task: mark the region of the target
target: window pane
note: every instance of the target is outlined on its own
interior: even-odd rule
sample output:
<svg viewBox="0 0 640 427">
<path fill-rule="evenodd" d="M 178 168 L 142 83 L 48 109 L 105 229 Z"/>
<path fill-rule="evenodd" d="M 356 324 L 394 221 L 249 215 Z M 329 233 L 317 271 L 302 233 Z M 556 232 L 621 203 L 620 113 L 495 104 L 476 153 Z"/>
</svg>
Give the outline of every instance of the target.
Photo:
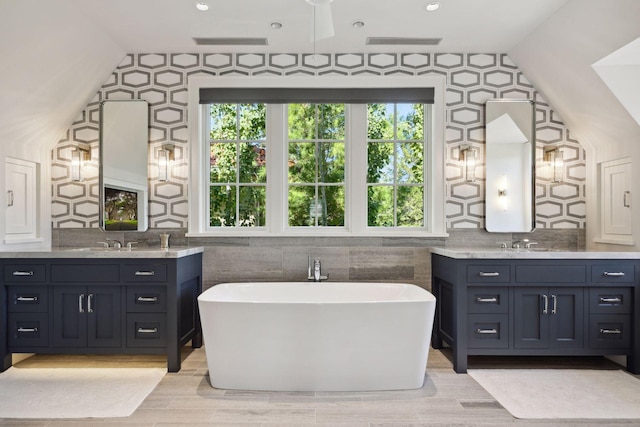
<svg viewBox="0 0 640 427">
<path fill-rule="evenodd" d="M 289 182 L 294 183 L 316 183 L 316 143 L 289 143 L 289 157 L 288 161 L 289 171 Z"/>
<path fill-rule="evenodd" d="M 318 189 L 318 203 L 316 206 L 316 211 L 318 215 L 318 226 L 344 226 L 345 201 L 344 194 L 344 187 L 340 186 L 320 186 Z"/>
<path fill-rule="evenodd" d="M 289 210 L 288 214 L 290 226 L 315 226 L 315 221 L 318 214 L 318 210 L 315 201 L 315 186 L 290 186 L 289 189 L 288 200 Z M 321 213 L 323 209 L 319 209 Z"/>
<path fill-rule="evenodd" d="M 345 130 L 344 132 L 345 120 L 345 110 L 343 104 L 318 104 L 318 139 L 340 140 L 344 140 Z"/>
<path fill-rule="evenodd" d="M 239 191 L 239 226 L 244 227 L 260 227 L 266 225 L 266 188 L 263 186 L 240 186 Z"/>
<path fill-rule="evenodd" d="M 400 186 L 398 188 L 397 213 L 397 226 L 401 227 L 405 226 L 414 227 L 422 227 L 424 218 L 423 209 L 423 190 L 422 186 L 416 187 Z"/>
<path fill-rule="evenodd" d="M 239 139 L 244 140 L 260 140 L 266 138 L 266 104 L 239 104 Z"/>
<path fill-rule="evenodd" d="M 288 104 L 288 126 L 289 140 L 304 140 L 315 139 L 316 135 L 316 113 L 315 104 Z"/>
<path fill-rule="evenodd" d="M 370 186 L 368 189 L 368 226 L 373 227 L 392 227 L 394 224 L 394 219 L 393 186 Z"/>
<path fill-rule="evenodd" d="M 214 140 L 232 140 L 237 139 L 237 109 L 236 104 L 211 104 L 210 112 L 211 116 L 211 127 L 210 138 Z"/>
<path fill-rule="evenodd" d="M 235 226 L 236 210 L 236 188 L 233 186 L 210 186 L 210 226 L 215 227 Z"/>
<path fill-rule="evenodd" d="M 399 183 L 423 183 L 423 152 L 424 148 L 422 143 L 413 142 L 411 143 L 397 143 L 397 162 L 398 174 L 397 179 Z"/>
<path fill-rule="evenodd" d="M 344 182 L 345 160 L 344 143 L 335 143 L 323 142 L 325 143 L 319 143 L 318 183 L 340 183 Z"/>
<path fill-rule="evenodd" d="M 368 139 L 373 140 L 390 140 L 394 139 L 393 104 L 368 104 L 367 108 L 368 120 L 367 128 L 368 134 Z"/>
<path fill-rule="evenodd" d="M 394 174 L 393 170 L 394 164 L 394 143 L 369 142 L 368 147 L 368 174 L 367 183 L 394 183 Z"/>
<path fill-rule="evenodd" d="M 423 140 L 424 107 L 423 104 L 397 104 L 397 138 L 403 140 Z"/>
<path fill-rule="evenodd" d="M 237 144 L 235 143 L 211 143 L 210 160 L 210 183 L 236 183 L 236 150 Z"/>
<path fill-rule="evenodd" d="M 239 175 L 239 183 L 266 183 L 266 150 L 265 143 L 261 142 L 247 142 L 240 145 L 240 155 L 239 162 L 240 166 Z"/>
</svg>

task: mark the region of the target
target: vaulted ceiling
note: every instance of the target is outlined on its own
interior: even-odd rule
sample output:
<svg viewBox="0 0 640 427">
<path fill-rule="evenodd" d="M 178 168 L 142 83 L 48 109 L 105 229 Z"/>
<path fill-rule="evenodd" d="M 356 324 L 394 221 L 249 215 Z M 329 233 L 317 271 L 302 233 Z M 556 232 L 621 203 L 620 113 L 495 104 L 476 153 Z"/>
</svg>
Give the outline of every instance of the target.
<svg viewBox="0 0 640 427">
<path fill-rule="evenodd" d="M 424 7 L 433 0 L 334 0 L 330 3 L 336 36 L 312 43 L 309 38 L 312 6 L 304 0 L 208 0 L 209 10 L 203 13 L 195 9 L 196 0 L 51 0 L 42 2 L 2 0 L 0 4 L 0 55 L 2 59 L 0 147 L 8 154 L 17 155 L 36 145 L 54 144 L 126 54 L 142 52 L 277 52 L 281 53 L 398 52 L 459 52 L 508 53 L 525 74 L 552 104 L 572 130 L 591 144 L 608 143 L 602 136 L 622 128 L 618 140 L 639 135 L 640 127 L 593 70 L 593 63 L 640 37 L 640 0 L 626 0 L 441 0 L 438 12 L 427 12 Z M 196 46 L 193 37 L 245 37 L 266 38 L 267 46 Z M 404 44 L 369 46 L 366 37 L 442 38 L 436 46 Z M 271 22 L 283 24 L 281 29 L 271 28 Z M 359 20 L 365 24 L 356 29 L 353 23 Z"/>
</svg>

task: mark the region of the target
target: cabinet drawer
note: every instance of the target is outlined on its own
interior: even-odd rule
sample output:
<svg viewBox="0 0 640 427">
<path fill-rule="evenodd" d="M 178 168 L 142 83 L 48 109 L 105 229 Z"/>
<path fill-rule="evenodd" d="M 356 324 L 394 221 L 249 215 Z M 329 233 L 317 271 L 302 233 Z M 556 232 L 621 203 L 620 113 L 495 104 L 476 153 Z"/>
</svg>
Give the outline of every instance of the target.
<svg viewBox="0 0 640 427">
<path fill-rule="evenodd" d="M 8 312 L 48 312 L 48 288 L 45 286 L 11 286 L 6 289 L 8 289 L 8 298 L 7 302 L 8 308 Z"/>
<path fill-rule="evenodd" d="M 508 287 L 469 287 L 467 290 L 467 309 L 468 313 L 508 313 Z"/>
<path fill-rule="evenodd" d="M 467 335 L 468 348 L 508 348 L 509 343 L 508 340 L 508 314 L 473 314 L 468 316 Z"/>
<path fill-rule="evenodd" d="M 159 264 L 142 263 L 138 264 L 127 264 L 123 266 L 123 280 L 126 282 L 166 282 L 167 276 L 167 266 L 164 264 Z"/>
<path fill-rule="evenodd" d="M 119 282 L 119 266 L 116 264 L 64 264 L 55 264 L 51 266 L 51 280 L 54 282 L 77 283 L 86 283 L 86 284 L 98 282 L 102 283 L 109 282 Z"/>
<path fill-rule="evenodd" d="M 506 265 L 467 265 L 467 282 L 474 283 L 504 283 L 510 281 L 510 266 Z"/>
<path fill-rule="evenodd" d="M 166 314 L 127 314 L 127 347 L 166 347 Z"/>
<path fill-rule="evenodd" d="M 631 347 L 631 315 L 591 315 L 589 329 L 590 347 L 601 349 L 627 349 Z"/>
<path fill-rule="evenodd" d="M 167 304 L 167 292 L 165 287 L 153 286 L 131 286 L 127 288 L 127 312 L 166 312 Z"/>
<path fill-rule="evenodd" d="M 48 313 L 10 313 L 8 316 L 8 343 L 9 347 L 45 347 L 49 346 Z"/>
<path fill-rule="evenodd" d="M 43 264 L 8 264 L 4 266 L 4 282 L 25 283 L 44 282 L 46 279 L 46 266 Z"/>
<path fill-rule="evenodd" d="M 613 314 L 623 314 L 632 312 L 632 290 L 629 288 L 591 288 L 589 291 L 589 297 L 590 313 Z"/>
<path fill-rule="evenodd" d="M 611 264 L 593 265 L 591 268 L 591 279 L 593 283 L 634 283 L 634 264 L 619 263 L 617 264 Z"/>
<path fill-rule="evenodd" d="M 586 267 L 583 265 L 518 265 L 516 268 L 515 282 L 520 283 L 586 283 Z"/>
</svg>

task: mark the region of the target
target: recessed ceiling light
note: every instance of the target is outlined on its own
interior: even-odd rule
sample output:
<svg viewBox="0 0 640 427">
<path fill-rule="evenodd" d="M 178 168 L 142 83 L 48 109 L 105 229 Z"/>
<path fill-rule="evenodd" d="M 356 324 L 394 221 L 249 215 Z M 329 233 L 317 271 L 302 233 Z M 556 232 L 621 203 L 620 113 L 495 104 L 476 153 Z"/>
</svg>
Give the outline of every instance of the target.
<svg viewBox="0 0 640 427">
<path fill-rule="evenodd" d="M 359 29 L 365 26 L 365 22 L 362 20 L 357 20 L 352 23 L 353 28 L 358 29 Z"/>
<path fill-rule="evenodd" d="M 426 5 L 425 8 L 427 11 L 432 12 L 438 10 L 440 6 L 440 3 L 438 2 L 431 2 Z"/>
<path fill-rule="evenodd" d="M 270 27 L 277 30 L 282 28 L 283 26 L 284 25 L 280 22 L 278 21 L 274 21 L 270 23 Z"/>
<path fill-rule="evenodd" d="M 203 2 L 199 2 L 194 6 L 200 11 L 207 11 L 209 8 L 208 4 Z"/>
</svg>

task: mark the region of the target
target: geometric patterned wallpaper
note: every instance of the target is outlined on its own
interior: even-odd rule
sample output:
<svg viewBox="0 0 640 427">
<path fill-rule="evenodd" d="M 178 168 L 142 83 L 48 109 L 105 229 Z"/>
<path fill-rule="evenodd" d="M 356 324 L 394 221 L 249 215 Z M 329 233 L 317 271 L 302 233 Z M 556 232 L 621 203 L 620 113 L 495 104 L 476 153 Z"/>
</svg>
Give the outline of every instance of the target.
<svg viewBox="0 0 640 427">
<path fill-rule="evenodd" d="M 98 228 L 98 178 L 99 102 L 110 99 L 143 99 L 149 103 L 149 228 L 187 228 L 188 142 L 187 119 L 187 80 L 192 75 L 232 76 L 357 75 L 421 75 L 436 74 L 446 76 L 446 206 L 447 228 L 484 228 L 484 103 L 491 98 L 507 98 L 532 99 L 536 100 L 537 166 L 540 170 L 544 145 L 560 146 L 565 160 L 564 182 L 554 184 L 539 174 L 536 180 L 536 222 L 538 228 L 585 228 L 585 153 L 558 116 L 505 54 L 428 53 L 366 54 L 327 54 L 314 62 L 310 54 L 216 54 L 187 53 L 183 54 L 128 54 L 87 106 L 81 112 L 52 152 L 52 219 L 54 228 Z M 71 151 L 78 142 L 90 144 L 93 157 L 85 169 L 83 182 L 74 182 L 70 175 Z M 155 168 L 158 148 L 169 142 L 176 146 L 173 173 L 168 181 L 159 182 Z M 472 145 L 479 153 L 476 182 L 465 182 L 457 155 L 460 145 Z"/>
</svg>

